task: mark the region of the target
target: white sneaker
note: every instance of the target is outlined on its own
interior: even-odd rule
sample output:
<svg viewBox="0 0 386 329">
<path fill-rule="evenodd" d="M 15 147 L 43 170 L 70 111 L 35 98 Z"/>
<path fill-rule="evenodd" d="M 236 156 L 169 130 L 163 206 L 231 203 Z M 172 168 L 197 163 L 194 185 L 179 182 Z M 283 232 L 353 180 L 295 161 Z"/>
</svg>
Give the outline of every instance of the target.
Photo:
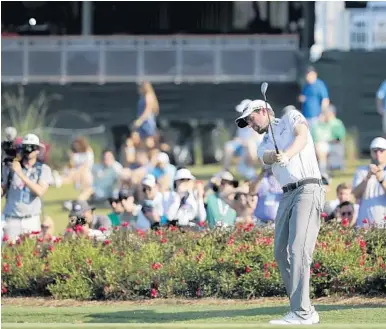
<svg viewBox="0 0 386 329">
<path fill-rule="evenodd" d="M 292 312 L 289 313 L 281 319 L 279 320 L 272 320 L 268 323 L 278 325 L 309 325 L 318 324 L 319 322 L 319 316 L 317 312 L 315 311 L 312 315 L 312 317 L 308 319 L 304 319 Z"/>
</svg>

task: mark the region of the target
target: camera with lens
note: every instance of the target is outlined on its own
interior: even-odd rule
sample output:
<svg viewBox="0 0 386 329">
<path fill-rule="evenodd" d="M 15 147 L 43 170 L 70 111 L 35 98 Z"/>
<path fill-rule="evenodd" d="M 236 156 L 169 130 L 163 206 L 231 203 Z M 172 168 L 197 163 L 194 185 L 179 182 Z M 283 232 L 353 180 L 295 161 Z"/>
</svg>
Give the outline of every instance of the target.
<svg viewBox="0 0 386 329">
<path fill-rule="evenodd" d="M 2 151 L 4 152 L 4 157 L 2 161 L 5 164 L 12 162 L 16 157 L 18 152 L 18 150 L 16 146 L 13 141 L 3 141 L 1 144 Z"/>
<path fill-rule="evenodd" d="M 86 220 L 85 216 L 73 215 L 74 216 L 69 216 L 69 224 L 73 227 L 78 226 L 78 225 L 82 226 L 86 225 Z"/>
</svg>

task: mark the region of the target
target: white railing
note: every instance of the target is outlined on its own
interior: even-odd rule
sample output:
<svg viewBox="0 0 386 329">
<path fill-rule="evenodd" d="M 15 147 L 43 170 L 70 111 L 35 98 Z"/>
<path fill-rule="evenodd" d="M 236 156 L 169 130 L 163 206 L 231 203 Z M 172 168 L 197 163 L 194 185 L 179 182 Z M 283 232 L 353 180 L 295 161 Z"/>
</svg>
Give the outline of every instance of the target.
<svg viewBox="0 0 386 329">
<path fill-rule="evenodd" d="M 363 49 L 371 51 L 377 49 L 386 49 L 386 7 L 374 7 L 376 8 L 356 9 L 352 9 L 348 10 L 349 14 L 349 19 L 350 49 Z"/>
<path fill-rule="evenodd" d="M 298 37 L 294 35 L 266 36 L 257 35 L 245 35 L 241 36 L 147 36 L 71 37 L 18 37 L 2 38 L 2 83 L 30 83 L 43 82 L 60 83 L 83 82 L 97 83 L 116 82 L 134 82 L 146 79 L 156 82 L 222 82 L 295 81 L 297 72 L 296 57 L 298 49 Z"/>
</svg>

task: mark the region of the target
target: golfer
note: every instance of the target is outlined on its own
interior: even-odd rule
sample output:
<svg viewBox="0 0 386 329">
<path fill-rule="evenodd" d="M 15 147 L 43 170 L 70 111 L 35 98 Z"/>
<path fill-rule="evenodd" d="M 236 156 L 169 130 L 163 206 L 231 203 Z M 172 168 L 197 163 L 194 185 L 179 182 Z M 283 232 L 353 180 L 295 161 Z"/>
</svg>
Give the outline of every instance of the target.
<svg viewBox="0 0 386 329">
<path fill-rule="evenodd" d="M 290 302 L 290 312 L 281 319 L 269 321 L 273 324 L 314 324 L 319 323 L 319 316 L 312 305 L 309 296 L 310 267 L 312 262 L 312 256 L 320 227 L 320 216 L 325 202 L 325 192 L 322 186 L 321 177 L 314 148 L 314 144 L 305 118 L 298 110 L 290 110 L 280 119 L 276 119 L 273 111 L 270 105 L 261 100 L 254 100 L 235 121 L 239 128 L 250 127 L 260 134 L 266 133 L 262 143 L 258 150 L 258 156 L 265 165 L 270 165 L 274 175 L 282 187 L 283 194 L 275 221 L 275 240 L 274 253 Z M 280 154 L 275 153 L 275 139 Z M 270 118 L 272 130 L 269 126 L 269 116 Z"/>
</svg>

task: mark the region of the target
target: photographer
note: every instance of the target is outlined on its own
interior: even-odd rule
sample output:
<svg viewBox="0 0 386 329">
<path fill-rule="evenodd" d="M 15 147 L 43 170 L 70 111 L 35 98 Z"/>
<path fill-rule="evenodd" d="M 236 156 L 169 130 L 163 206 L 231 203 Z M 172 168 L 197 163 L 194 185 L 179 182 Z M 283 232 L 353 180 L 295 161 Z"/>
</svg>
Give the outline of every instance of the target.
<svg viewBox="0 0 386 329">
<path fill-rule="evenodd" d="M 12 239 L 16 239 L 21 234 L 28 233 L 32 231 L 40 231 L 41 226 L 40 217 L 42 209 L 42 198 L 47 191 L 49 185 L 52 181 L 52 176 L 51 169 L 46 165 L 41 163 L 37 159 L 42 146 L 37 136 L 33 134 L 27 134 L 22 140 L 20 156 L 21 160 L 17 157 L 5 167 L 2 173 L 2 196 L 6 195 L 6 200 L 4 212 L 5 222 L 4 232 Z"/>
<path fill-rule="evenodd" d="M 76 231 L 80 234 L 83 235 L 96 238 L 98 240 L 103 240 L 110 234 L 112 226 L 110 219 L 106 216 L 102 216 L 94 214 L 95 207 L 89 205 L 87 201 L 79 201 L 72 201 L 72 208 L 69 214 L 69 222 L 67 228 L 70 228 Z M 76 230 L 80 226 L 83 228 L 80 230 Z M 67 235 L 74 233 L 67 231 Z M 106 230 L 101 230 L 102 227 Z"/>
</svg>

